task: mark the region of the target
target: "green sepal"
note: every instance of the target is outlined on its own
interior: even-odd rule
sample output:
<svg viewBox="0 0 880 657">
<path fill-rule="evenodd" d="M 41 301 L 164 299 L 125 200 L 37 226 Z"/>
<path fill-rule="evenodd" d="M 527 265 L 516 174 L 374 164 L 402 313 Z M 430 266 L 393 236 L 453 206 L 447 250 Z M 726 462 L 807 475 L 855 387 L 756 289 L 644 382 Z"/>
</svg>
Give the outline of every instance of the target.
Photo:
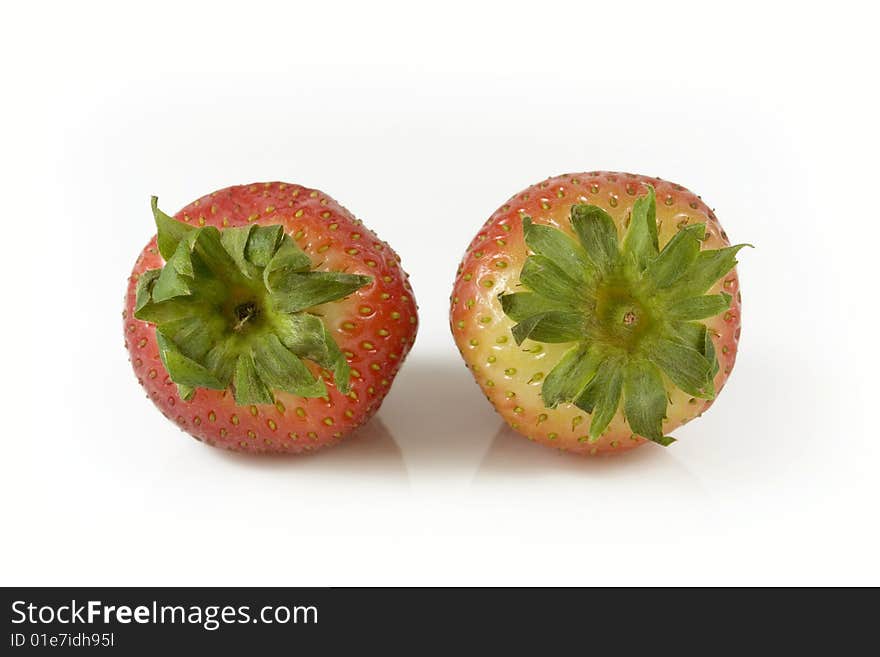
<svg viewBox="0 0 880 657">
<path fill-rule="evenodd" d="M 198 293 L 203 296 L 208 295 L 214 302 L 219 303 L 224 299 L 227 287 L 231 285 L 243 285 L 245 281 L 237 269 L 235 261 L 223 245 L 222 234 L 219 230 L 211 226 L 206 226 L 198 230 L 191 239 L 191 260 L 194 266 L 195 279 L 192 283 L 198 287 Z"/>
<path fill-rule="evenodd" d="M 531 292 L 516 292 L 518 293 L 504 294 L 499 296 L 500 303 L 505 314 L 516 322 L 521 322 L 535 315 L 555 311 L 576 311 L 576 305 L 570 305 L 564 302 L 549 299 L 539 294 Z"/>
<path fill-rule="evenodd" d="M 213 311 L 213 305 L 196 301 L 189 297 L 179 297 L 161 302 L 149 301 L 135 312 L 135 317 L 140 320 L 158 324 L 181 319 L 200 313 Z"/>
<path fill-rule="evenodd" d="M 584 327 L 584 319 L 581 313 L 552 311 L 534 315 L 512 327 L 511 332 L 517 345 L 521 344 L 525 339 L 529 338 L 536 341 L 548 343 L 560 343 L 578 340 L 583 335 Z"/>
<path fill-rule="evenodd" d="M 342 299 L 371 282 L 371 277 L 344 273 L 316 271 L 303 273 L 292 272 L 279 276 L 271 293 L 271 297 L 275 310 L 286 313 L 299 312 L 332 301 Z"/>
<path fill-rule="evenodd" d="M 278 336 L 282 344 L 298 356 L 316 361 L 326 356 L 326 347 L 323 334 L 324 325 L 319 317 L 306 313 L 297 313 L 276 317 L 274 331 Z"/>
<path fill-rule="evenodd" d="M 221 238 L 221 242 L 224 248 L 236 264 L 241 275 L 248 279 L 256 279 L 259 273 L 259 269 L 247 259 L 246 255 L 247 245 L 251 234 L 256 227 L 255 224 L 244 226 L 227 228 L 222 231 Z"/>
<path fill-rule="evenodd" d="M 582 248 L 576 241 L 558 229 L 548 226 L 533 223 L 530 217 L 525 216 L 523 220 L 524 239 L 527 245 L 534 253 L 547 258 L 568 274 L 580 281 L 588 281 L 594 278 L 595 273 L 591 262 Z"/>
<path fill-rule="evenodd" d="M 172 265 L 164 268 L 154 284 L 152 288 L 151 298 L 153 303 L 158 303 L 178 297 L 190 295 L 192 291 L 189 286 L 189 282 L 174 269 Z"/>
<path fill-rule="evenodd" d="M 180 272 L 192 271 L 191 255 L 186 241 L 182 240 L 163 269 L 153 285 L 151 291 L 152 300 L 157 303 L 181 296 L 186 296 L 192 293 L 191 284 L 192 276 Z"/>
<path fill-rule="evenodd" d="M 195 389 L 194 387 L 181 384 L 176 384 L 176 388 L 181 399 L 188 401 L 192 399 L 195 393 Z"/>
<path fill-rule="evenodd" d="M 568 350 L 548 374 L 544 380 L 541 391 L 543 402 L 547 408 L 556 408 L 559 403 L 571 401 L 578 396 L 594 376 L 599 364 L 599 360 L 586 344 L 581 343 Z"/>
<path fill-rule="evenodd" d="M 311 259 L 284 233 L 283 225 L 256 225 L 219 229 L 211 226 L 195 227 L 179 222 L 158 209 L 155 196 L 150 202 L 157 227 L 157 243 L 166 266 L 142 273 L 135 291 L 135 318 L 154 323 L 162 360 L 182 399 L 191 399 L 197 388 L 224 389 L 231 387 L 237 404 L 265 404 L 274 402 L 274 389 L 305 397 L 326 397 L 327 385 L 304 364 L 303 357 L 332 372 L 337 389 L 346 394 L 350 388 L 350 366 L 320 317 L 302 311 L 347 296 L 372 281 L 371 277 L 337 272 L 311 271 Z"/>
<path fill-rule="evenodd" d="M 187 279 L 191 279 L 195 277 L 195 273 L 192 256 L 193 247 L 197 238 L 201 231 L 197 232 L 191 232 L 178 242 L 178 245 L 172 256 L 167 262 L 176 273 Z"/>
<path fill-rule="evenodd" d="M 181 353 L 176 344 L 165 336 L 162 331 L 156 330 L 156 337 L 160 358 L 171 379 L 179 385 L 195 388 L 200 387 L 211 389 L 223 389 L 227 387 L 221 382 L 205 367 Z"/>
<path fill-rule="evenodd" d="M 695 350 L 702 354 L 711 365 L 710 386 L 720 367 L 717 359 L 711 334 L 703 324 L 696 322 L 687 322 L 673 321 L 668 324 L 668 332 L 666 336 L 670 339 Z"/>
<path fill-rule="evenodd" d="M 610 356 L 601 361 L 594 376 L 583 390 L 573 401 L 574 405 L 592 415 L 589 433 L 590 442 L 598 440 L 616 414 L 618 409 L 622 392 L 624 369 L 624 363 L 622 358 L 618 356 Z"/>
<path fill-rule="evenodd" d="M 701 251 L 682 277 L 664 293 L 671 299 L 684 299 L 704 294 L 709 289 L 722 277 L 737 265 L 736 253 L 750 244 L 741 244 L 716 250 L 707 250 Z"/>
<path fill-rule="evenodd" d="M 606 273 L 610 271 L 619 260 L 619 246 L 617 229 L 613 219 L 608 213 L 598 206 L 583 204 L 576 204 L 571 207 L 571 223 L 588 257 L 599 271 Z"/>
<path fill-rule="evenodd" d="M 646 278 L 650 281 L 655 289 L 662 289 L 668 287 L 681 278 L 696 259 L 700 251 L 701 243 L 705 236 L 705 224 L 694 224 L 682 228 L 674 235 L 655 259 L 648 265 Z"/>
<path fill-rule="evenodd" d="M 704 339 L 703 354 L 712 365 L 711 376 L 713 380 L 720 368 L 720 365 L 717 359 L 711 332 L 707 330 L 705 332 Z"/>
<path fill-rule="evenodd" d="M 151 200 L 151 207 L 157 228 L 157 244 L 160 254 L 168 262 L 177 249 L 180 241 L 196 228 L 178 221 L 166 214 L 158 208 L 158 197 L 152 195 Z"/>
<path fill-rule="evenodd" d="M 267 388 L 281 390 L 303 397 L 321 397 L 327 395 L 326 387 L 323 381 L 315 377 L 302 361 L 284 346 L 275 334 L 269 333 L 256 340 L 253 348 L 254 360 L 258 374 L 265 384 Z"/>
<path fill-rule="evenodd" d="M 716 392 L 714 382 L 714 378 L 720 368 L 715 352 L 714 345 L 711 334 L 707 329 L 704 336 L 703 353 L 704 356 L 710 364 L 710 370 L 705 390 L 709 399 L 714 399 Z"/>
<path fill-rule="evenodd" d="M 284 235 L 282 226 L 277 224 L 276 225 L 264 226 L 257 225 L 250 233 L 245 249 L 245 257 L 251 264 L 260 269 L 264 269 L 277 252 L 282 236 Z"/>
<path fill-rule="evenodd" d="M 231 383 L 235 373 L 238 355 L 241 351 L 242 345 L 236 344 L 235 340 L 225 340 L 214 345 L 207 353 L 204 357 L 204 361 L 205 365 L 222 384 L 224 389 L 228 388 Z"/>
<path fill-rule="evenodd" d="M 675 385 L 692 396 L 710 399 L 714 397 L 714 392 L 710 390 L 712 365 L 700 351 L 666 338 L 660 338 L 650 342 L 646 349 L 649 360 L 659 367 Z"/>
<path fill-rule="evenodd" d="M 706 335 L 707 331 L 705 325 L 698 322 L 685 322 L 673 321 L 668 323 L 668 329 L 666 337 L 698 351 L 705 356 L 705 351 Z"/>
<path fill-rule="evenodd" d="M 223 320 L 213 314 L 194 314 L 187 317 L 164 322 L 157 329 L 176 345 L 179 350 L 189 358 L 202 362 L 214 346 L 224 340 L 226 328 Z"/>
<path fill-rule="evenodd" d="M 624 410 L 626 418 L 633 432 L 655 442 L 663 441 L 662 422 L 665 418 L 668 401 L 667 395 L 661 374 L 655 365 L 645 360 L 637 359 L 629 362 L 626 367 L 624 383 Z"/>
<path fill-rule="evenodd" d="M 320 359 L 316 358 L 315 361 L 321 365 L 332 370 L 337 388 L 345 395 L 350 391 L 350 367 L 344 355 L 330 334 L 326 326 L 324 326 L 324 340 L 327 351 L 327 357 Z"/>
<path fill-rule="evenodd" d="M 332 370 L 337 388 L 346 394 L 349 390 L 350 368 L 343 354 L 323 323 L 318 317 L 305 313 L 286 315 L 279 319 L 276 326 L 276 333 L 285 347 L 298 356 L 315 362 L 322 367 Z"/>
<path fill-rule="evenodd" d="M 554 262 L 545 256 L 536 255 L 528 258 L 525 262 L 520 274 L 520 280 L 522 284 L 531 290 L 548 299 L 570 305 L 578 304 L 582 286 Z"/>
<path fill-rule="evenodd" d="M 274 396 L 258 374 L 253 355 L 248 352 L 240 354 L 237 358 L 232 383 L 235 402 L 240 405 L 263 404 L 274 404 Z"/>
<path fill-rule="evenodd" d="M 263 281 L 266 288 L 271 291 L 275 289 L 279 278 L 283 278 L 284 274 L 289 272 L 300 273 L 309 271 L 311 267 L 311 261 L 307 254 L 298 248 L 289 236 L 284 235 L 280 245 L 272 258 L 267 264 L 263 272 Z"/>
<path fill-rule="evenodd" d="M 637 265 L 640 270 L 645 268 L 650 261 L 657 257 L 659 251 L 658 233 L 656 221 L 656 208 L 654 188 L 648 184 L 648 193 L 644 196 L 639 197 L 634 203 L 629 225 L 623 240 L 622 250 L 623 254 Z"/>
<path fill-rule="evenodd" d="M 724 292 L 716 295 L 706 295 L 679 300 L 670 304 L 667 310 L 667 318 L 682 321 L 705 319 L 715 316 L 728 308 L 732 297 Z"/>
<path fill-rule="evenodd" d="M 161 269 L 149 270 L 142 273 L 138 280 L 136 288 L 135 310 L 136 318 L 138 312 L 142 310 L 151 300 L 152 288 L 155 282 L 161 273 Z"/>
</svg>

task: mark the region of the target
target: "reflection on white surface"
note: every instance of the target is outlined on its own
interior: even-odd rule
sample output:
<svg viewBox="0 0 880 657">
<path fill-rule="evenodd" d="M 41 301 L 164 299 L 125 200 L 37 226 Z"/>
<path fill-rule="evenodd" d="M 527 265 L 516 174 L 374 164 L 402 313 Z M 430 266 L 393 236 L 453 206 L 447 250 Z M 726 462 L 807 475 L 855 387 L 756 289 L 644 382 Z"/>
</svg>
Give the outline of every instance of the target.
<svg viewBox="0 0 880 657">
<path fill-rule="evenodd" d="M 706 492 L 699 479 L 668 449 L 648 444 L 622 454 L 593 457 L 574 455 L 531 442 L 504 424 L 497 432 L 479 468 L 475 483 L 492 485 L 518 478 L 555 478 L 561 482 L 577 478 L 591 486 L 627 486 L 645 488 L 646 482 L 662 489 L 665 494 L 673 492 L 693 496 L 705 496 Z"/>
<path fill-rule="evenodd" d="M 497 428 L 498 416 L 484 397 L 457 354 L 453 353 L 446 358 L 420 358 L 417 353 L 405 364 L 380 412 L 383 421 L 387 423 L 401 447 L 410 473 L 434 479 L 439 476 L 453 480 L 468 481 L 472 475 Z"/>
<path fill-rule="evenodd" d="M 211 450 L 212 454 L 224 461 L 227 467 L 261 471 L 267 473 L 320 473 L 325 476 L 345 478 L 350 481 L 354 478 L 364 479 L 371 483 L 379 478 L 385 483 L 407 483 L 407 476 L 400 448 L 380 417 L 374 417 L 338 445 L 303 454 L 244 454 L 217 449 Z"/>
<path fill-rule="evenodd" d="M 472 493 L 476 498 L 489 492 L 483 484 L 498 484 L 503 488 L 519 479 L 537 480 L 546 479 L 550 488 L 580 481 L 584 491 L 593 486 L 621 485 L 643 488 L 651 481 L 666 494 L 674 492 L 699 497 L 705 494 L 699 479 L 668 449 L 647 445 L 625 454 L 601 458 L 590 458 L 564 453 L 530 442 L 503 423 L 457 357 L 446 359 L 416 359 L 405 366 L 379 416 L 392 427 L 413 481 L 442 479 L 463 485 L 476 484 Z"/>
<path fill-rule="evenodd" d="M 504 489 L 520 480 L 545 481 L 546 486 L 563 490 L 572 485 L 584 493 L 607 495 L 611 490 L 631 488 L 658 495 L 685 495 L 695 499 L 707 495 L 700 481 L 671 450 L 649 444 L 621 455 L 595 458 L 572 455 L 530 442 L 503 423 L 458 360 L 415 358 L 406 364 L 379 414 L 339 445 L 310 454 L 262 456 L 203 449 L 209 457 L 219 459 L 227 469 L 283 476 L 296 475 L 299 480 L 343 479 L 355 488 L 379 483 L 407 487 L 413 482 L 430 486 L 451 484 L 468 489 L 473 497 L 492 496 L 492 485 Z"/>
</svg>

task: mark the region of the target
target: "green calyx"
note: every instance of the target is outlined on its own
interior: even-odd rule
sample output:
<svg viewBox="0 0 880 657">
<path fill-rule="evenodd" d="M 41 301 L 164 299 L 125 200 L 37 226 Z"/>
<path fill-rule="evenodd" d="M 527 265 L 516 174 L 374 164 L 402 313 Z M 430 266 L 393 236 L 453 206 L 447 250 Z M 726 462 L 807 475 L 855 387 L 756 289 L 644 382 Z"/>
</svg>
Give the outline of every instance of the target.
<svg viewBox="0 0 880 657">
<path fill-rule="evenodd" d="M 529 217 L 523 217 L 524 240 L 531 252 L 520 273 L 520 285 L 528 291 L 500 295 L 503 311 L 516 323 L 510 331 L 518 345 L 527 339 L 549 343 L 575 343 L 542 381 L 542 399 L 549 409 L 568 402 L 592 415 L 589 440 L 597 441 L 623 403 L 624 414 L 633 432 L 665 446 L 675 440 L 661 432 L 668 405 L 667 385 L 675 386 L 694 397 L 712 399 L 715 394 L 713 381 L 719 367 L 710 333 L 701 321 L 727 310 L 731 297 L 725 293 L 710 295 L 705 293 L 737 264 L 736 254 L 745 244 L 714 250 L 700 250 L 705 234 L 705 224 L 685 225 L 659 250 L 654 189 L 649 186 L 648 193 L 635 201 L 629 224 L 621 241 L 613 219 L 598 206 L 579 204 L 571 207 L 571 224 L 577 239 L 553 227 L 533 223 Z"/>
<path fill-rule="evenodd" d="M 315 377 L 302 360 L 309 360 L 333 372 L 336 386 L 344 393 L 349 391 L 350 370 L 345 358 L 320 318 L 308 309 L 347 296 L 372 281 L 370 277 L 336 272 L 313 271 L 310 259 L 278 225 L 263 226 L 253 225 L 232 228 L 196 227 L 179 222 L 158 209 L 156 196 L 150 201 L 157 228 L 157 246 L 166 263 L 163 268 L 144 272 L 137 283 L 135 317 L 155 324 L 160 357 L 182 398 L 190 399 L 197 388 L 224 390 L 231 386 L 237 405 L 275 403 L 275 391 L 285 391 L 303 397 L 324 397 L 327 393 L 325 382 Z"/>
</svg>

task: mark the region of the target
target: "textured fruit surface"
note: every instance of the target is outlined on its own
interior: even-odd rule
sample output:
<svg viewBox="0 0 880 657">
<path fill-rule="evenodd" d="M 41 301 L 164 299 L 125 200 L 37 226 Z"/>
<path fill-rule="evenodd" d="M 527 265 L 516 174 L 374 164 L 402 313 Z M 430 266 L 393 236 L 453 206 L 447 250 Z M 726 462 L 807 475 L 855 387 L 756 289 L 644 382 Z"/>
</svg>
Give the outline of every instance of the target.
<svg viewBox="0 0 880 657">
<path fill-rule="evenodd" d="M 529 289 L 522 283 L 525 261 L 536 252 L 525 243 L 524 228 L 550 226 L 567 235 L 582 251 L 572 219 L 575 206 L 597 208 L 596 213 L 610 218 L 623 248 L 635 207 L 644 218 L 649 192 L 655 196 L 656 227 L 654 251 L 662 250 L 679 231 L 698 238 L 698 252 L 728 248 L 729 240 L 714 214 L 698 196 L 678 185 L 660 179 L 624 173 L 593 172 L 557 176 L 535 185 L 512 197 L 491 216 L 470 244 L 459 268 L 451 299 L 451 328 L 458 348 L 487 398 L 510 426 L 536 442 L 578 453 L 595 454 L 624 451 L 648 441 L 634 431 L 627 420 L 623 401 L 599 435 L 590 435 L 594 415 L 570 402 L 547 405 L 541 393 L 548 376 L 578 342 L 564 341 L 564 330 L 556 326 L 550 340 L 541 339 L 540 328 L 524 339 L 520 338 L 534 326 L 511 319 L 501 302 Z M 704 292 L 727 307 L 715 315 L 699 319 L 707 338 L 708 359 L 717 358 L 717 371 L 709 371 L 705 388 L 689 394 L 672 383 L 664 372 L 661 378 L 666 399 L 662 430 L 663 435 L 705 412 L 722 389 L 734 365 L 740 333 L 741 302 L 736 271 L 731 267 Z M 571 275 L 577 268 L 563 258 L 547 264 Z M 627 325 L 634 315 L 625 311 L 620 318 Z M 732 263 L 736 248 L 726 249 Z M 666 319 L 655 317 L 652 321 L 659 325 Z M 657 434 L 656 443 L 669 440 Z M 526 277 L 536 276 L 532 266 Z"/>
<path fill-rule="evenodd" d="M 341 352 L 337 366 L 322 367 L 307 356 L 301 360 L 319 389 L 302 396 L 276 388 L 267 391 L 253 376 L 245 395 L 246 372 L 235 370 L 234 385 L 220 389 L 181 385 L 173 380 L 166 365 L 173 354 L 164 351 L 162 359 L 155 321 L 142 321 L 135 316 L 143 313 L 144 300 L 138 300 L 139 280 L 146 275 L 153 279 L 165 263 L 155 236 L 141 252 L 130 276 L 123 315 L 125 340 L 135 374 L 157 407 L 183 430 L 206 443 L 231 450 L 251 452 L 303 452 L 336 443 L 375 414 L 414 341 L 417 328 L 416 304 L 408 280 L 394 251 L 337 202 L 320 191 L 293 184 L 274 182 L 230 187 L 202 197 L 183 208 L 173 218 L 190 228 L 219 228 L 208 237 L 246 226 L 281 226 L 275 244 L 296 245 L 290 252 L 307 254 L 306 267 L 316 272 L 335 272 L 356 281 L 348 295 L 301 311 L 296 316 L 321 320 L 330 340 Z M 230 327 L 218 329 L 224 336 L 249 320 L 246 303 L 231 308 Z M 277 359 L 268 359 L 267 367 L 277 366 Z M 278 380 L 284 380 L 284 371 L 275 373 Z M 151 281 L 156 296 L 158 281 Z M 346 382 L 336 380 L 347 373 Z M 179 358 L 198 370 L 188 359 Z M 293 383 L 285 387 L 299 390 Z"/>
</svg>

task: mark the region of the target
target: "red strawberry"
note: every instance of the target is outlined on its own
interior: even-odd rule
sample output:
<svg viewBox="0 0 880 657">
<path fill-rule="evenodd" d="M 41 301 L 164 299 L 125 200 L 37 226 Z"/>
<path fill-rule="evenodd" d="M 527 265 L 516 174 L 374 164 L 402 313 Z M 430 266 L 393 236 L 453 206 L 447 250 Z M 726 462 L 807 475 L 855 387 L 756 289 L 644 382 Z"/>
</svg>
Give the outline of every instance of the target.
<svg viewBox="0 0 880 657">
<path fill-rule="evenodd" d="M 524 190 L 494 213 L 473 240 L 459 268 L 451 300 L 451 327 L 459 350 L 487 397 L 510 426 L 537 442 L 575 452 L 592 454 L 628 450 L 649 440 L 666 446 L 674 440 L 667 433 L 704 412 L 724 385 L 734 365 L 740 332 L 740 297 L 735 256 L 742 245 L 732 247 L 714 214 L 697 196 L 678 185 L 655 178 L 622 173 L 594 172 L 554 177 Z"/>
<path fill-rule="evenodd" d="M 371 417 L 379 407 L 414 340 L 418 326 L 414 296 L 396 253 L 343 207 L 320 191 L 278 182 L 229 187 L 196 200 L 171 218 L 152 205 L 158 233 L 139 255 L 129 281 L 124 318 L 126 344 L 135 373 L 160 411 L 197 439 L 226 449 L 253 452 L 302 452 L 335 443 Z"/>
</svg>

